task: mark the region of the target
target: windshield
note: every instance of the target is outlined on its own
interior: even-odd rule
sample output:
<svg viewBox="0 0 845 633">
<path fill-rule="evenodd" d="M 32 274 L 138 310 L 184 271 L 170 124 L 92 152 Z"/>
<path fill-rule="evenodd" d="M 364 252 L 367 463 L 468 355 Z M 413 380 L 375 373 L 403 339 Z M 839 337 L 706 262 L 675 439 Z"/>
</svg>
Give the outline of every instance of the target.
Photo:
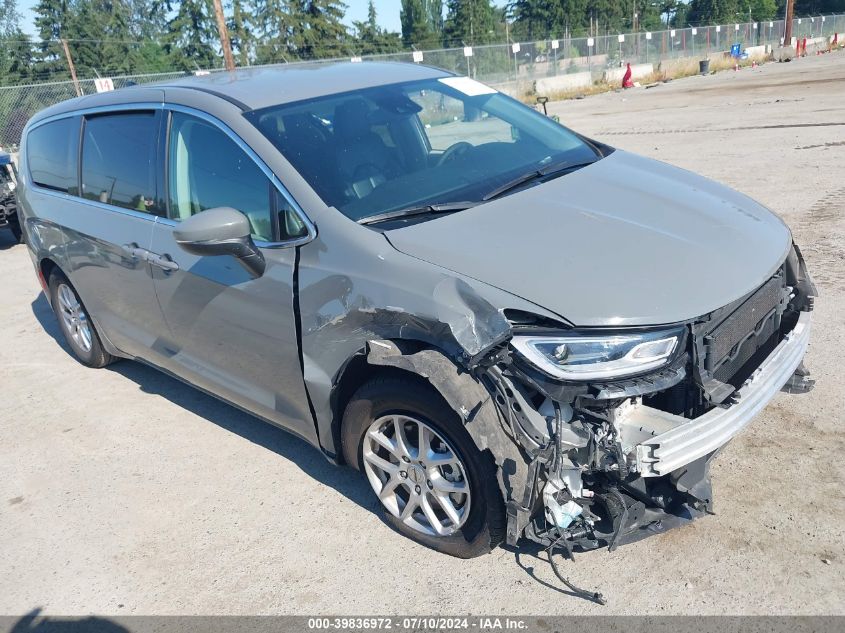
<svg viewBox="0 0 845 633">
<path fill-rule="evenodd" d="M 356 221 L 397 210 L 460 202 L 480 202 L 490 193 L 526 173 L 561 164 L 581 165 L 601 158 L 596 149 L 565 128 L 532 109 L 467 77 L 451 77 L 382 86 L 261 109 L 245 115 L 282 153 L 326 203 Z"/>
</svg>

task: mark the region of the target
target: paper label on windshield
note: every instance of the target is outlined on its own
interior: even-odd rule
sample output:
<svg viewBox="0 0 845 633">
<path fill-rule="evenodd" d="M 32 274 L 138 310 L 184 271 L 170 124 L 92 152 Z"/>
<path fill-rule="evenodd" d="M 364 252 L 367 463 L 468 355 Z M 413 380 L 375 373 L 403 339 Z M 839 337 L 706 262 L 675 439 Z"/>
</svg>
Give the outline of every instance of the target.
<svg viewBox="0 0 845 633">
<path fill-rule="evenodd" d="M 468 77 L 448 77 L 439 79 L 440 82 L 461 92 L 470 97 L 489 94 L 494 94 L 498 91 Z"/>
</svg>

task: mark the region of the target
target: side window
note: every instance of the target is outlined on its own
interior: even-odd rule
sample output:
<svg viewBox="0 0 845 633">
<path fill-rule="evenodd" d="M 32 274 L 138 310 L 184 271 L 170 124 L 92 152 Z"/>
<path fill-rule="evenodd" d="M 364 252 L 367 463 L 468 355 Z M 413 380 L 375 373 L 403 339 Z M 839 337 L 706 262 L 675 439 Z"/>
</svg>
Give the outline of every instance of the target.
<svg viewBox="0 0 845 633">
<path fill-rule="evenodd" d="M 240 211 L 249 218 L 254 238 L 267 241 L 274 240 L 270 181 L 258 166 L 229 136 L 213 125 L 192 116 L 174 112 L 171 119 L 168 154 L 168 179 L 171 217 L 177 221 L 211 208 L 231 207 Z"/>
<path fill-rule="evenodd" d="M 129 113 L 99 115 L 86 118 L 84 125 L 82 155 L 82 194 L 85 198 L 141 212 L 163 215 L 163 206 L 156 196 L 156 161 L 159 117 L 156 112 L 135 112 Z"/>
<path fill-rule="evenodd" d="M 514 142 L 510 124 L 466 102 L 437 91 L 425 90 L 408 93 L 408 97 L 423 109 L 417 114 L 433 150 L 442 151 L 460 141 L 468 142 L 475 146 L 492 142 Z"/>
<path fill-rule="evenodd" d="M 80 121 L 78 117 L 70 117 L 44 124 L 32 130 L 27 137 L 27 160 L 32 181 L 38 185 L 56 191 L 78 195 L 78 149 Z"/>
</svg>

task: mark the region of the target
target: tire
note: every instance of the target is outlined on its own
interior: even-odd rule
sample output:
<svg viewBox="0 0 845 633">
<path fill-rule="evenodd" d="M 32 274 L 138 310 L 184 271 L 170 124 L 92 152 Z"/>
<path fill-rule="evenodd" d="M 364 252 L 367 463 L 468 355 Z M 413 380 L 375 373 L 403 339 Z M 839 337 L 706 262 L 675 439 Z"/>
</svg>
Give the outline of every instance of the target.
<svg viewBox="0 0 845 633">
<path fill-rule="evenodd" d="M 17 243 L 24 243 L 22 230 L 16 213 L 12 215 L 7 217 L 8 226 L 14 237 Z"/>
<path fill-rule="evenodd" d="M 74 288 L 62 273 L 55 271 L 50 275 L 49 288 L 52 307 L 60 326 L 63 335 L 77 360 L 88 367 L 99 368 L 106 366 L 115 360 L 103 347 L 99 336 L 91 319 Z"/>
<path fill-rule="evenodd" d="M 491 455 L 478 449 L 456 414 L 432 386 L 411 378 L 390 376 L 376 379 L 359 388 L 346 407 L 343 418 L 341 438 L 343 456 L 347 463 L 365 474 L 384 511 L 385 520 L 401 534 L 436 551 L 461 558 L 471 558 L 488 553 L 504 540 L 506 523 L 503 499 L 497 483 L 496 468 Z M 397 424 L 401 424 L 404 442 L 396 442 Z M 367 433 L 372 429 L 379 429 L 380 443 Z M 435 528 L 428 511 L 434 513 L 440 527 Z M 418 450 L 422 437 L 430 450 Z M 403 452 L 397 446 L 407 444 L 409 449 Z M 433 534 L 434 529 L 443 530 L 443 534 Z M 446 512 L 447 506 L 452 506 L 453 513 Z M 463 492 L 444 492 L 458 488 Z M 365 461 L 365 444 L 369 452 Z M 403 519 L 406 510 L 412 511 Z M 421 432 L 420 425 L 428 428 Z"/>
</svg>

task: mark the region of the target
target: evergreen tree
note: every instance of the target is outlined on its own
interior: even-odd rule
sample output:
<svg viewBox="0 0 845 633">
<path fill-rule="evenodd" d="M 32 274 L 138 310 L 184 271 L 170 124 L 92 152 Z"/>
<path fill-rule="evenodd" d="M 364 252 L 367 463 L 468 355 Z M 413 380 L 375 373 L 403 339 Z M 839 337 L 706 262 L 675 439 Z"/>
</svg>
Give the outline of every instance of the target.
<svg viewBox="0 0 845 633">
<path fill-rule="evenodd" d="M 69 21 L 69 0 L 40 0 L 33 9 L 35 16 L 34 22 L 40 42 L 36 53 L 32 75 L 39 80 L 58 79 L 70 77 L 62 50 L 58 40 L 66 35 L 67 22 Z"/>
<path fill-rule="evenodd" d="M 688 13 L 688 19 L 691 24 L 709 25 L 712 24 L 724 24 L 736 21 L 738 9 L 738 0 L 691 0 Z"/>
<path fill-rule="evenodd" d="M 21 16 L 17 9 L 16 0 L 1 0 L 0 5 L 0 45 L 0 85 L 7 85 L 26 82 L 30 79 L 33 59 L 32 46 L 29 36 L 23 33 L 20 27 Z"/>
<path fill-rule="evenodd" d="M 738 4 L 738 13 L 743 17 L 739 18 L 744 21 L 749 19 L 753 21 L 771 20 L 779 14 L 776 0 L 740 0 Z M 841 2 L 842 8 L 845 8 L 845 2 Z M 817 15 L 817 10 L 810 13 Z"/>
<path fill-rule="evenodd" d="M 21 16 L 17 9 L 16 0 L 0 0 L 0 38 L 9 39 L 20 31 L 20 22 Z"/>
<path fill-rule="evenodd" d="M 400 15 L 403 42 L 407 48 L 426 49 L 436 48 L 442 45 L 443 20 L 442 11 L 442 0 L 402 0 L 401 4 Z"/>
<path fill-rule="evenodd" d="M 423 10 L 429 24 L 433 36 L 438 39 L 442 39 L 443 29 L 444 29 L 443 0 L 423 0 Z"/>
<path fill-rule="evenodd" d="M 164 39 L 165 48 L 173 68 L 189 71 L 216 67 L 220 64 L 221 56 L 219 52 L 219 38 L 211 0 L 181 0 L 175 15 L 167 22 L 167 32 Z"/>
<path fill-rule="evenodd" d="M 496 35 L 496 11 L 489 0 L 447 0 L 447 14 L 444 25 L 444 42 L 449 46 L 467 45 L 471 46 L 488 43 L 494 40 Z"/>
<path fill-rule="evenodd" d="M 287 62 L 296 57 L 296 46 L 292 39 L 293 25 L 289 0 L 252 0 L 251 7 L 253 37 L 256 43 L 254 53 L 256 64 Z"/>
<path fill-rule="evenodd" d="M 77 0 L 68 16 L 66 30 L 69 47 L 79 77 L 91 77 L 97 74 L 125 74 L 135 70 L 137 58 L 135 45 L 130 27 L 131 17 L 131 8 L 127 0 Z"/>
<path fill-rule="evenodd" d="M 227 21 L 227 26 L 233 51 L 236 57 L 236 65 L 241 66 L 248 66 L 251 62 L 254 45 L 254 35 L 249 23 L 249 17 L 245 14 L 244 5 L 242 0 L 232 0 L 231 7 L 231 13 L 232 17 Z"/>
<path fill-rule="evenodd" d="M 138 40 L 154 39 L 158 41 L 167 30 L 168 7 L 166 0 L 126 0 L 129 12 L 129 21 L 131 34 Z"/>
<path fill-rule="evenodd" d="M 360 54 L 373 54 L 398 52 L 402 47 L 402 41 L 399 34 L 386 31 L 377 24 L 377 14 L 373 0 L 369 0 L 367 21 L 353 21 L 354 39 Z"/>
<path fill-rule="evenodd" d="M 345 13 L 346 5 L 340 0 L 294 0 L 293 5 L 294 9 L 292 17 L 293 33 L 293 39 L 299 56 L 304 59 L 315 59 L 340 56 L 347 52 L 348 44 L 348 31 L 342 21 Z"/>
</svg>

